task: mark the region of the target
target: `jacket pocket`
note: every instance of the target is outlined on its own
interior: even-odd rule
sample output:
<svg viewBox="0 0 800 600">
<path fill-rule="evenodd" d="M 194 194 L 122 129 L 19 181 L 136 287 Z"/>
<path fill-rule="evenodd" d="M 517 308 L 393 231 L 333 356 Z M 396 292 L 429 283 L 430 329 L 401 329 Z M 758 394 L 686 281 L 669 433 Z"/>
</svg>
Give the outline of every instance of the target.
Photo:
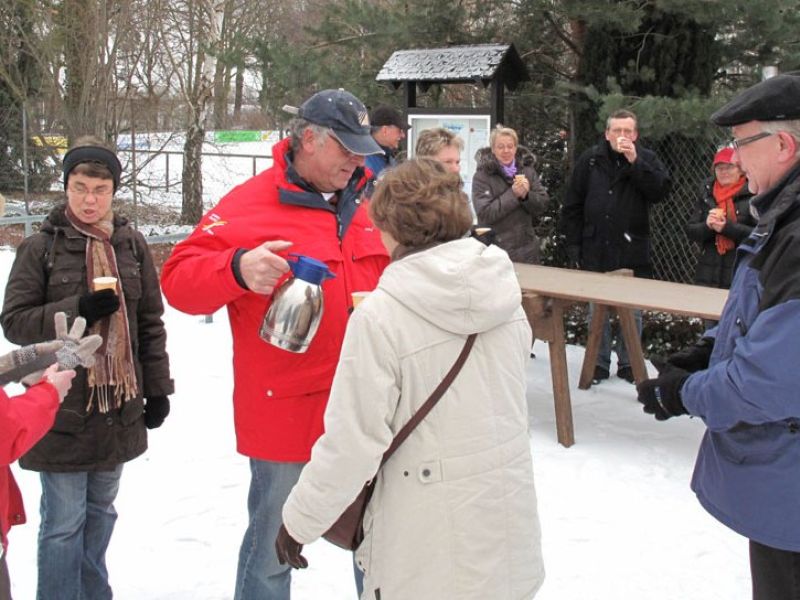
<svg viewBox="0 0 800 600">
<path fill-rule="evenodd" d="M 46 296 L 47 302 L 55 302 L 71 296 L 83 294 L 87 288 L 85 273 L 80 270 L 59 269 L 51 272 L 48 281 Z"/>
<path fill-rule="evenodd" d="M 81 397 L 65 399 L 64 403 L 57 412 L 53 427 L 52 426 L 51 431 L 67 433 L 75 433 L 83 431 L 86 425 L 87 416 L 84 405 L 85 401 L 84 393 L 79 396 Z"/>
<path fill-rule="evenodd" d="M 123 290 L 126 300 L 139 300 L 142 296 L 142 284 L 139 272 L 135 267 L 130 267 L 125 269 L 121 269 L 120 273 L 122 281 Z"/>
<path fill-rule="evenodd" d="M 650 238 L 628 233 L 624 239 L 622 247 L 623 249 L 622 260 L 624 265 L 646 265 L 650 264 L 650 257 L 651 253 L 650 246 Z"/>
<path fill-rule="evenodd" d="M 142 417 L 144 410 L 144 403 L 142 395 L 139 395 L 125 403 L 124 402 L 120 411 L 120 421 L 123 426 L 127 426 L 131 425 L 137 421 Z"/>
<path fill-rule="evenodd" d="M 796 432 L 796 427 L 788 422 L 778 422 L 754 426 L 748 425 L 740 425 L 726 432 L 709 432 L 719 453 L 732 463 L 743 464 L 760 465 L 772 462 L 779 456 L 785 453 L 791 445 L 800 443 L 800 437 Z"/>
</svg>

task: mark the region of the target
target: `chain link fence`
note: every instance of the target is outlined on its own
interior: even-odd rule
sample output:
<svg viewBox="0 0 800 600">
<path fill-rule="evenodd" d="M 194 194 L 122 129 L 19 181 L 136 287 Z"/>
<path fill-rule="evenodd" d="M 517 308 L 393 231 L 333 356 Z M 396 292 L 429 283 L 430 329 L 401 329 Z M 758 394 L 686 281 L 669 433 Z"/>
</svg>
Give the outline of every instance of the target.
<svg viewBox="0 0 800 600">
<path fill-rule="evenodd" d="M 642 144 L 655 151 L 670 172 L 672 183 L 671 191 L 665 201 L 653 206 L 650 212 L 651 224 L 652 257 L 656 279 L 682 283 L 692 283 L 698 254 L 698 247 L 686 237 L 684 227 L 691 215 L 694 205 L 702 191 L 703 184 L 712 174 L 711 168 L 714 153 L 728 141 L 720 130 L 719 134 L 711 133 L 699 138 L 676 136 L 657 141 L 643 139 Z M 569 162 L 564 141 L 557 140 L 534 146 L 538 159 L 538 166 L 542 180 L 550 195 L 550 205 L 537 224 L 537 232 L 543 245 L 542 258 L 544 264 L 564 267 L 567 263 L 563 242 L 558 233 L 558 225 L 562 203 L 571 174 Z"/>
<path fill-rule="evenodd" d="M 656 206 L 651 212 L 651 225 L 655 279 L 692 284 L 698 253 L 698 247 L 686 237 L 684 228 L 702 191 L 703 184 L 712 174 L 711 167 L 715 152 L 727 142 L 721 131 L 718 135 L 709 134 L 706 138 L 687 138 L 678 136 L 650 145 L 664 163 L 672 176 L 672 189 L 666 201 Z"/>
</svg>

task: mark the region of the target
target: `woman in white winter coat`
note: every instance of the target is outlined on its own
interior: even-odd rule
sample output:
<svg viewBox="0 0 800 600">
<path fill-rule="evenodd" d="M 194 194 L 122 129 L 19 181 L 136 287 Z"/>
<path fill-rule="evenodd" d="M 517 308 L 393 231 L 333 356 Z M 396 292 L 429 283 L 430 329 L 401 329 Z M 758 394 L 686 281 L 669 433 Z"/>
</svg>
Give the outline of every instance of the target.
<svg viewBox="0 0 800 600">
<path fill-rule="evenodd" d="M 275 543 L 280 558 L 298 568 L 307 564 L 299 551 L 326 532 L 374 473 L 393 438 L 438 385 L 454 363 L 469 334 L 478 333 L 472 352 L 450 388 L 379 472 L 375 490 L 364 519 L 365 539 L 356 552 L 356 561 L 365 574 L 363 600 L 476 599 L 517 600 L 533 598 L 544 578 L 526 405 L 526 372 L 532 335 L 520 303 L 520 288 L 506 252 L 466 236 L 472 221 L 459 178 L 431 159 L 414 159 L 388 171 L 378 183 L 370 205 L 371 216 L 393 258 L 376 288 L 351 315 L 325 416 L 325 431 L 283 508 L 284 525 Z"/>
</svg>

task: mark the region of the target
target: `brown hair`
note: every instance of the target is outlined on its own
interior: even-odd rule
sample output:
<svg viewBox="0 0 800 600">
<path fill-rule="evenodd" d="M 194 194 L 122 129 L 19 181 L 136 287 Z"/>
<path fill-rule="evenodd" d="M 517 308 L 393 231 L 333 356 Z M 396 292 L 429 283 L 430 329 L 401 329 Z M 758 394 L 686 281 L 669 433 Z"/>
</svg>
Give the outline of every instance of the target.
<svg viewBox="0 0 800 600">
<path fill-rule="evenodd" d="M 376 185 L 369 208 L 370 216 L 377 227 L 388 233 L 400 244 L 408 248 L 419 248 L 435 243 L 447 242 L 464 237 L 473 222 L 467 196 L 463 191 L 460 175 L 447 171 L 439 161 L 428 158 L 414 158 L 386 171 Z"/>
<path fill-rule="evenodd" d="M 634 128 L 638 130 L 638 119 L 635 113 L 631 111 L 624 109 L 616 110 L 609 115 L 606 121 L 606 130 L 610 129 L 611 121 L 613 119 L 625 119 L 629 118 L 633 120 L 635 124 Z"/>
<path fill-rule="evenodd" d="M 416 142 L 415 152 L 415 156 L 424 157 L 434 157 L 444 148 L 450 146 L 456 147 L 460 152 L 463 148 L 463 142 L 459 136 L 444 128 L 432 128 L 421 131 Z"/>
</svg>

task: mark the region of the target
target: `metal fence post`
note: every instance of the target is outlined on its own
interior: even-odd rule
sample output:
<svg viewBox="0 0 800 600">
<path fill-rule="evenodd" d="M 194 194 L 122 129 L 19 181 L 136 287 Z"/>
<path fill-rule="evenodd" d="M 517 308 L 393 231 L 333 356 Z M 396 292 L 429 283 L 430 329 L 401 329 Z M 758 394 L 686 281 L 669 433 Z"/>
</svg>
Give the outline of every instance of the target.
<svg viewBox="0 0 800 600">
<path fill-rule="evenodd" d="M 29 205 L 29 168 L 28 164 L 27 131 L 27 121 L 26 110 L 27 106 L 26 101 L 23 101 L 22 106 L 22 135 L 23 157 L 23 170 L 24 198 L 25 210 L 26 214 L 30 214 Z M 28 230 L 30 224 L 26 223 L 26 236 L 29 235 Z"/>
</svg>

